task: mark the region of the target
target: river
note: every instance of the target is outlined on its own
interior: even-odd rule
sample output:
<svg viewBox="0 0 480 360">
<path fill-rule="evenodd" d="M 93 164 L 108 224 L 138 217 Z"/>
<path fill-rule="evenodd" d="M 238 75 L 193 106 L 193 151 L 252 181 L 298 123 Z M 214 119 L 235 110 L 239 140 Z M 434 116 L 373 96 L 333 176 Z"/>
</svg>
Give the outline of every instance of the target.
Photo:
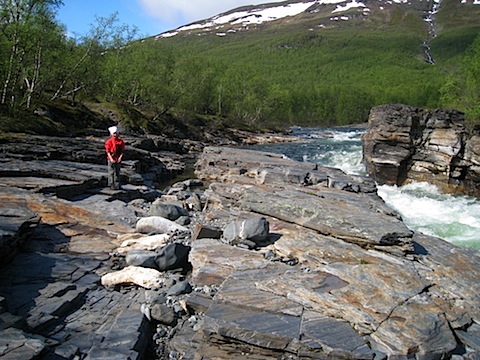
<svg viewBox="0 0 480 360">
<path fill-rule="evenodd" d="M 480 250 L 480 200 L 469 196 L 456 196 L 442 193 L 438 188 L 430 184 L 418 182 L 399 187 L 383 185 L 378 187 L 378 193 L 389 206 L 397 211 L 402 217 L 404 222 L 411 230 L 442 238 L 457 245 L 473 248 Z M 325 166 L 340 168 L 345 172 L 351 174 L 365 175 L 366 171 L 362 163 L 362 146 L 360 138 L 365 129 L 353 128 L 307 128 L 293 127 L 291 135 L 305 139 L 301 142 L 266 145 L 254 145 L 255 149 L 277 153 L 281 153 L 294 160 L 310 162 Z"/>
</svg>

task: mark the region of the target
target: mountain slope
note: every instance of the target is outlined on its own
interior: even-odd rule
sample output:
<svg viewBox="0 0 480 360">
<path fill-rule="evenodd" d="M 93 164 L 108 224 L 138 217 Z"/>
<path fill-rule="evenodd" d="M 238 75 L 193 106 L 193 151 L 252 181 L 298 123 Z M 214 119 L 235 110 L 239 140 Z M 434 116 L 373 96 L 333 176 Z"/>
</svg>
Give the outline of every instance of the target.
<svg viewBox="0 0 480 360">
<path fill-rule="evenodd" d="M 446 27 L 471 25 L 478 26 L 478 18 L 480 2 L 476 0 L 453 1 L 449 0 L 424 1 L 420 0 L 409 1 L 405 0 L 368 0 L 362 1 L 348 0 L 290 1 L 270 3 L 254 6 L 245 6 L 222 13 L 207 19 L 194 22 L 171 31 L 160 34 L 155 38 L 171 37 L 180 34 L 198 35 L 213 34 L 220 36 L 261 28 L 276 22 L 283 24 L 303 22 L 310 30 L 343 26 L 348 22 L 362 21 L 373 26 L 395 24 L 406 20 L 407 16 L 412 15 L 429 23 L 434 22 L 436 17 L 441 21 L 440 28 Z"/>
<path fill-rule="evenodd" d="M 260 88 L 252 97 L 268 96 L 268 117 L 276 116 L 291 122 L 306 121 L 328 121 L 346 123 L 365 120 L 371 106 L 386 103 L 404 103 L 417 106 L 439 107 L 439 91 L 445 79 L 445 73 L 453 68 L 480 31 L 480 2 L 449 0 L 438 2 L 415 0 L 410 1 L 354 0 L 322 0 L 318 1 L 288 1 L 241 7 L 204 20 L 198 21 L 148 39 L 145 43 L 168 48 L 178 56 L 187 56 L 227 73 L 230 81 L 236 81 L 238 90 Z"/>
</svg>

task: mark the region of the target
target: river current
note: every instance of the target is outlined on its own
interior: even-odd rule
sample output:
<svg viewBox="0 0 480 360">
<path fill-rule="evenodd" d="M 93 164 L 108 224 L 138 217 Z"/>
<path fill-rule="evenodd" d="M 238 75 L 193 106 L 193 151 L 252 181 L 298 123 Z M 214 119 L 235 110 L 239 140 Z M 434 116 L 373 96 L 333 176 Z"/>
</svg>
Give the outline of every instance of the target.
<svg viewBox="0 0 480 360">
<path fill-rule="evenodd" d="M 469 196 L 456 196 L 442 193 L 437 187 L 427 183 L 416 182 L 400 187 L 383 185 L 378 187 L 378 193 L 389 206 L 394 209 L 401 215 L 404 222 L 411 230 L 438 237 L 460 246 L 480 249 L 480 200 Z M 362 146 L 360 138 L 365 129 L 349 128 L 306 128 L 292 127 L 293 136 L 303 138 L 301 142 L 286 143 L 267 145 L 254 145 L 255 149 L 282 154 L 294 160 L 310 162 L 325 166 L 340 168 L 345 172 L 351 174 L 366 175 L 365 167 L 362 163 Z"/>
</svg>

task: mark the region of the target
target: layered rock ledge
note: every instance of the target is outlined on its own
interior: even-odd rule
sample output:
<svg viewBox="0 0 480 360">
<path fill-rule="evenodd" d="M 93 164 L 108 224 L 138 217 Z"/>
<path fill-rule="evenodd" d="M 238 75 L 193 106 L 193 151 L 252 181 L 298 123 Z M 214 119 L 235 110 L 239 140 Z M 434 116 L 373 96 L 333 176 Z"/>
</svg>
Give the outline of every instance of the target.
<svg viewBox="0 0 480 360">
<path fill-rule="evenodd" d="M 364 162 L 368 173 L 374 180 L 382 184 L 401 185 L 408 180 L 423 181 L 435 184 L 448 191 L 465 193 L 480 197 L 480 135 L 478 131 L 468 130 L 464 122 L 464 115 L 458 111 L 441 109 L 429 110 L 403 105 L 383 105 L 371 109 L 366 133 L 362 137 Z"/>
<path fill-rule="evenodd" d="M 207 358 L 213 347 L 222 348 L 221 344 L 234 340 L 253 352 L 269 352 L 269 356 L 290 355 L 300 358 L 333 358 L 346 359 L 399 358 L 436 359 L 455 357 L 473 358 L 478 355 L 479 301 L 480 258 L 478 252 L 456 247 L 442 240 L 408 230 L 397 215 L 387 207 L 377 195 L 372 180 L 360 177 L 349 177 L 337 170 L 288 160 L 278 155 L 221 148 L 207 148 L 197 162 L 197 176 L 208 181 L 222 181 L 210 185 L 208 218 L 261 216 L 269 220 L 271 233 L 270 242 L 253 250 L 236 249 L 217 240 L 194 240 L 190 256 L 193 267 L 193 281 L 198 284 L 214 284 L 220 288 L 206 310 L 202 337 L 204 344 L 195 350 Z"/>
<path fill-rule="evenodd" d="M 111 359 L 144 358 L 151 340 L 151 328 L 139 309 L 145 298 L 144 292 L 112 291 L 100 285 L 101 276 L 116 267 L 110 255 L 118 246 L 117 235 L 131 233 L 142 209 L 141 204 L 156 198 L 161 194 L 149 185 L 165 180 L 184 170 L 185 163 L 180 156 L 160 150 L 152 139 L 141 142 L 133 138 L 127 139 L 130 150 L 123 172 L 124 182 L 128 182 L 124 191 L 114 191 L 104 188 L 106 181 L 103 138 L 65 138 L 12 134 L 2 136 L 0 163 L 0 358 L 5 359 Z"/>
<path fill-rule="evenodd" d="M 125 169 L 130 179 L 144 179 L 145 183 L 128 183 L 119 192 L 103 188 L 101 171 L 91 164 L 69 176 L 67 170 L 57 179 L 53 170 L 72 163 L 31 159 L 4 158 L 1 174 L 2 244 L 15 244 L 0 273 L 0 357 L 7 359 L 246 359 L 476 359 L 480 353 L 480 253 L 408 229 L 397 214 L 377 196 L 375 184 L 370 178 L 346 175 L 340 170 L 292 161 L 279 155 L 234 148 L 207 146 L 197 159 L 194 179 L 181 181 L 161 191 L 147 185 L 150 178 L 132 167 Z"/>
</svg>

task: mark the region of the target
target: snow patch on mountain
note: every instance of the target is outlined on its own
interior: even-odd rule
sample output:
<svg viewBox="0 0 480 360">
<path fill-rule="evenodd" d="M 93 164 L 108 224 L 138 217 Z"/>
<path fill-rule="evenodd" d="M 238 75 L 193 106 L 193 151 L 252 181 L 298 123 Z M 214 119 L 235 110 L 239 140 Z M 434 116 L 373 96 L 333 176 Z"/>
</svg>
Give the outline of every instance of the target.
<svg viewBox="0 0 480 360">
<path fill-rule="evenodd" d="M 277 20 L 285 17 L 298 15 L 306 10 L 313 5 L 318 4 L 335 4 L 345 2 L 345 0 L 322 0 L 318 1 L 301 2 L 269 7 L 261 7 L 248 10 L 235 12 L 227 14 L 222 14 L 215 16 L 208 20 L 194 23 L 184 26 L 172 31 L 161 34 L 157 37 L 168 37 L 173 36 L 183 31 L 217 28 L 222 25 L 228 24 L 235 25 L 244 25 L 259 24 L 265 22 Z"/>
<path fill-rule="evenodd" d="M 171 36 L 181 31 L 185 31 L 214 28 L 222 25 L 229 24 L 236 25 L 240 24 L 245 25 L 254 24 L 258 24 L 269 21 L 277 20 L 284 17 L 297 15 L 303 12 L 314 4 L 319 3 L 319 1 L 313 1 L 309 2 L 303 2 L 265 8 L 258 8 L 246 11 L 240 11 L 227 14 L 220 14 L 206 21 L 195 23 L 181 27 L 172 32 L 161 34 L 160 37 L 166 37 Z M 332 3 L 344 1 L 346 0 L 326 0 Z"/>
<path fill-rule="evenodd" d="M 354 0 L 350 2 L 345 4 L 344 6 L 338 5 L 337 5 L 336 9 L 332 11 L 332 13 L 343 12 L 353 8 L 357 8 L 360 7 L 364 8 L 367 6 L 361 2 L 357 2 Z"/>
<path fill-rule="evenodd" d="M 202 30 L 209 31 L 223 29 L 225 25 L 238 26 L 246 28 L 250 25 L 255 25 L 291 16 L 299 15 L 314 5 L 337 5 L 332 14 L 339 13 L 355 8 L 362 8 L 363 14 L 367 15 L 370 9 L 362 2 L 355 0 L 318 0 L 316 1 L 294 2 L 287 4 L 275 6 L 260 6 L 246 10 L 232 11 L 234 12 L 220 14 L 209 19 L 196 22 L 159 35 L 155 38 L 165 38 L 177 35 L 178 33 L 188 31 Z M 378 2 L 388 4 L 397 3 L 406 3 L 410 0 L 388 0 Z M 338 16 L 330 18 L 331 21 L 348 20 L 349 16 Z M 480 0 L 462 0 L 462 4 L 468 1 L 473 1 L 474 4 L 480 4 Z M 222 37 L 226 35 L 226 31 L 222 31 L 216 34 Z M 230 28 L 227 32 L 237 32 Z"/>
</svg>

